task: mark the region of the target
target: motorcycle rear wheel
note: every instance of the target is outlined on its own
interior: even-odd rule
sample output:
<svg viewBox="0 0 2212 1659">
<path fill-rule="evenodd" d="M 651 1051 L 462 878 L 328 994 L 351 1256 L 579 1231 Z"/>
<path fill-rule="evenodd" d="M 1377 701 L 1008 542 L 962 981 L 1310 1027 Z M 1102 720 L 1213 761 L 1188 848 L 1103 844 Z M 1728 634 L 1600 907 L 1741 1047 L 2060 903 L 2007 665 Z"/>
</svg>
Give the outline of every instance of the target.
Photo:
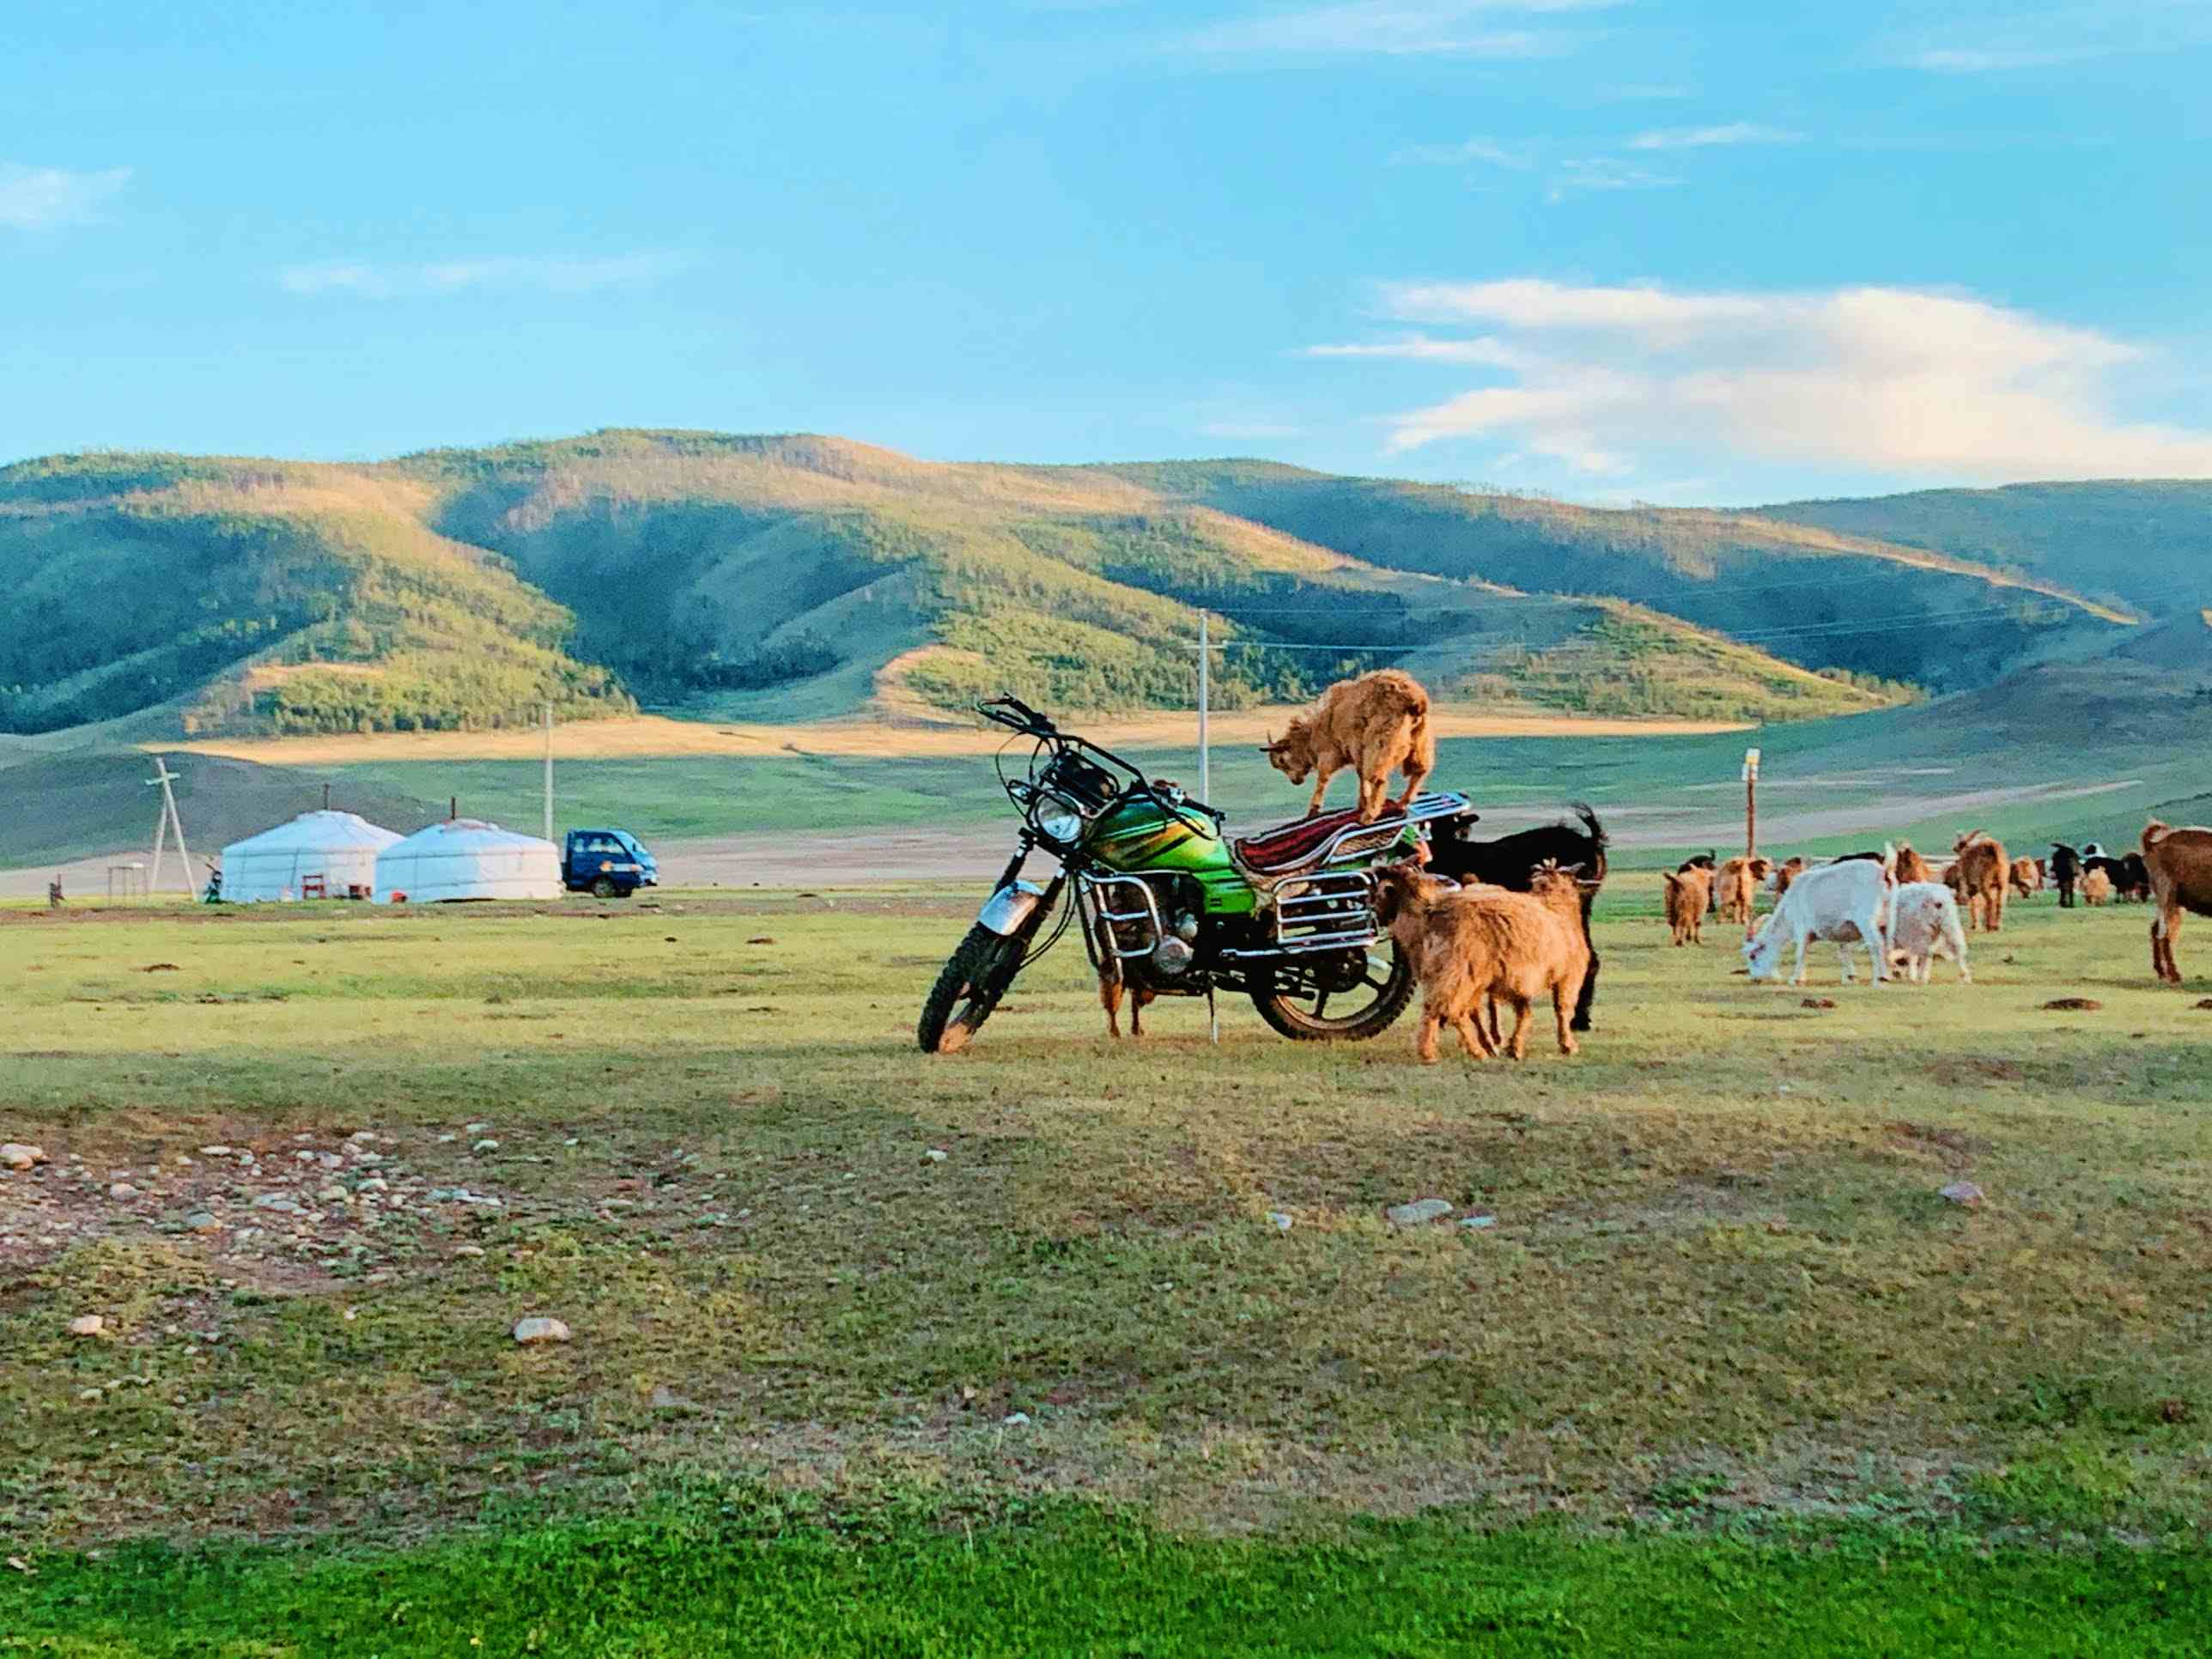
<svg viewBox="0 0 2212 1659">
<path fill-rule="evenodd" d="M 1417 985 L 1411 959 L 1387 936 L 1369 949 L 1359 985 L 1347 990 L 1296 993 L 1257 986 L 1249 993 L 1256 1011 L 1271 1028 L 1292 1041 L 1364 1041 L 1379 1036 L 1397 1020 L 1411 1000 Z M 1332 1014 L 1328 1006 L 1339 998 L 1350 999 L 1349 1012 Z"/>
<path fill-rule="evenodd" d="M 915 1034 L 920 1048 L 927 1054 L 953 1054 L 963 1049 L 1008 991 L 1022 963 L 1027 939 L 1005 937 L 979 924 L 973 926 L 946 963 L 924 1003 Z"/>
</svg>

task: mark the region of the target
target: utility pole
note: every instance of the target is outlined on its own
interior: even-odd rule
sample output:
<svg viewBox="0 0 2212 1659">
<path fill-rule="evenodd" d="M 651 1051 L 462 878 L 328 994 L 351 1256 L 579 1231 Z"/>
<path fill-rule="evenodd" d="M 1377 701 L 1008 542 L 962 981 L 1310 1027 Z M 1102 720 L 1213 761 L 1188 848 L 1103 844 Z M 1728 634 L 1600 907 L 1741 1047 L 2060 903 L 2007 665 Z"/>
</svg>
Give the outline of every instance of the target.
<svg viewBox="0 0 2212 1659">
<path fill-rule="evenodd" d="M 163 758 L 156 757 L 156 778 L 146 781 L 149 787 L 159 787 L 162 793 L 162 801 L 156 830 L 147 887 L 149 898 L 158 887 L 167 837 L 173 830 L 183 867 L 183 879 L 187 899 L 194 896 L 191 860 L 174 799 L 173 786 L 179 775 L 169 771 Z"/>
<path fill-rule="evenodd" d="M 1745 857 L 1749 858 L 1756 855 L 1756 790 L 1760 759 L 1760 749 L 1754 747 L 1747 750 L 1742 771 L 1742 777 L 1746 788 L 1746 808 Z"/>
<path fill-rule="evenodd" d="M 1210 783 L 1209 699 L 1210 696 L 1210 631 L 1207 613 L 1201 609 L 1200 619 L 1198 698 L 1199 799 L 1210 805 L 1212 799 Z"/>
<path fill-rule="evenodd" d="M 544 727 L 544 839 L 551 842 L 554 833 L 553 793 L 553 706 L 549 700 L 544 705 L 543 720 Z"/>
</svg>

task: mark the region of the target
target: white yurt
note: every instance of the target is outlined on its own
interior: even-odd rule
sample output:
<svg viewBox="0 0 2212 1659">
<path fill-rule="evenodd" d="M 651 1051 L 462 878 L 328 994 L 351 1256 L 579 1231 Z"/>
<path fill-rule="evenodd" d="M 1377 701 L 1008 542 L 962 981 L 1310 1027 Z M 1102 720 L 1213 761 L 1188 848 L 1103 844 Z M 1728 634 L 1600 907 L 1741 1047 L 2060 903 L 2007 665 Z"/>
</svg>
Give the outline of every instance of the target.
<svg viewBox="0 0 2212 1659">
<path fill-rule="evenodd" d="M 457 900 L 501 899 L 538 900 L 560 897 L 563 891 L 558 849 L 551 842 L 473 818 L 453 818 L 432 824 L 386 847 L 376 858 L 374 897 L 377 902 L 431 902 Z"/>
<path fill-rule="evenodd" d="M 311 897 L 344 898 L 354 887 L 367 890 L 374 885 L 379 854 L 402 839 L 399 836 L 349 811 L 322 810 L 306 812 L 282 824 L 224 847 L 221 854 L 222 896 L 227 902 L 266 902 Z"/>
</svg>

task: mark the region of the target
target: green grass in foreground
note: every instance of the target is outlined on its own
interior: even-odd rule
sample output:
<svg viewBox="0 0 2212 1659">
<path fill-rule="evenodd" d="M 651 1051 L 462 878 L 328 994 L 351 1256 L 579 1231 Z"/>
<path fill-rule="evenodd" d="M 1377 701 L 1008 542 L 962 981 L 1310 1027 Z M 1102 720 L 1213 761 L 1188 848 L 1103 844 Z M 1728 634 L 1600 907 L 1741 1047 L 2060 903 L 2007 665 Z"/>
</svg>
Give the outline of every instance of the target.
<svg viewBox="0 0 2212 1659">
<path fill-rule="evenodd" d="M 60 1559 L 0 1588 L 0 1652 L 107 1656 L 507 1655 L 1372 1655 L 1414 1659 L 1455 1655 L 2131 1655 L 2202 1653 L 2212 1623 L 2212 1560 L 2196 1552 L 1989 1549 L 1954 1534 L 1862 1526 L 1824 1530 L 1782 1544 L 1694 1536 L 1581 1539 L 1543 1525 L 1485 1534 L 1446 1519 L 1358 1527 L 1326 1543 L 1176 1538 L 1133 1521 L 1060 1504 L 1026 1523 L 969 1532 L 904 1521 L 854 1542 L 800 1511 L 760 1501 L 645 1519 L 492 1532 L 393 1553 L 177 1553 L 137 1546 L 106 1562 Z"/>
</svg>

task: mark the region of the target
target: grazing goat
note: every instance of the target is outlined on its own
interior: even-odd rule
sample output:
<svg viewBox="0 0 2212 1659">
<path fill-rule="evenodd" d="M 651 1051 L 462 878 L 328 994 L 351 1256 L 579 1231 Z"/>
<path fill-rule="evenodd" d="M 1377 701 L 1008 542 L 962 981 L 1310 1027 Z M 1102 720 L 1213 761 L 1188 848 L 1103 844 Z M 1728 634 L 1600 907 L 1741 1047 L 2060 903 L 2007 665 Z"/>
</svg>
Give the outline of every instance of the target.
<svg viewBox="0 0 2212 1659">
<path fill-rule="evenodd" d="M 1706 915 L 1714 872 L 1709 867 L 1687 866 L 1684 870 L 1665 875 L 1665 908 L 1674 946 L 1702 942 L 1702 923 Z"/>
<path fill-rule="evenodd" d="M 1745 927 L 1747 939 L 1751 935 L 1755 893 L 1773 870 L 1771 861 L 1761 857 L 1737 855 L 1720 864 L 1715 884 L 1718 912 L 1725 921 L 1740 921 Z"/>
<path fill-rule="evenodd" d="M 1907 842 L 1896 843 L 1893 875 L 1899 884 L 1931 882 L 1936 879 L 1935 871 L 1926 860 Z"/>
<path fill-rule="evenodd" d="M 1607 836 L 1598 817 L 1588 804 L 1571 804 L 1582 828 L 1564 822 L 1486 841 L 1473 839 L 1467 834 L 1477 817 L 1472 812 L 1439 822 L 1431 841 L 1428 865 L 1430 872 L 1466 884 L 1487 884 L 1521 892 L 1530 891 L 1534 872 L 1547 861 L 1583 872 L 1580 907 L 1589 961 L 1576 1005 L 1571 1027 L 1579 1032 L 1592 1030 L 1591 1014 L 1601 963 L 1588 927 L 1590 909 L 1607 871 Z"/>
<path fill-rule="evenodd" d="M 1848 945 L 1859 941 L 1869 951 L 1875 984 L 1888 980 L 1887 948 L 1882 922 L 1888 907 L 1892 882 L 1889 865 L 1849 860 L 1809 869 L 1794 881 L 1755 938 L 1742 946 L 1750 976 L 1754 981 L 1778 978 L 1783 954 L 1793 943 L 1797 952 L 1792 985 L 1802 983 L 1806 947 L 1814 939 L 1837 943 L 1844 981 L 1854 977 Z"/>
<path fill-rule="evenodd" d="M 1786 895 L 1790 887 L 1808 869 L 1808 862 L 1802 856 L 1795 856 L 1773 866 L 1766 884 L 1771 888 L 1778 901 Z"/>
<path fill-rule="evenodd" d="M 1932 957 L 1948 957 L 1958 966 L 1960 982 L 1972 982 L 1966 945 L 1954 893 L 1939 882 L 1900 883 L 1891 897 L 1888 960 L 1893 969 L 1902 969 L 1910 982 L 1927 983 Z"/>
<path fill-rule="evenodd" d="M 2038 860 L 2028 856 L 2011 860 L 2009 870 L 2009 882 L 2012 893 L 2024 901 L 2042 889 L 2043 883 L 2043 871 Z"/>
<path fill-rule="evenodd" d="M 2154 972 L 2170 983 L 2179 983 L 2183 978 L 2175 959 L 2173 943 L 2183 912 L 2212 916 L 2212 830 L 2201 827 L 2173 828 L 2153 819 L 2142 833 L 2142 850 L 2156 908 L 2150 931 Z"/>
<path fill-rule="evenodd" d="M 1334 774 L 1349 767 L 1358 777 L 1358 821 L 1370 823 L 1382 814 L 1391 771 L 1401 771 L 1407 784 L 1397 807 L 1408 805 L 1435 766 L 1435 738 L 1428 722 L 1430 704 L 1427 691 L 1408 674 L 1390 668 L 1332 685 L 1308 710 L 1293 719 L 1284 737 L 1261 746 L 1271 764 L 1298 786 L 1311 774 L 1318 774 L 1306 816 L 1318 816 Z"/>
<path fill-rule="evenodd" d="M 2101 864 L 2097 867 L 2087 870 L 2079 882 L 2079 890 L 2085 903 L 2092 907 L 2101 907 L 2110 900 L 2113 892 L 2113 884 L 2106 867 Z"/>
<path fill-rule="evenodd" d="M 1956 886 L 1970 927 L 1978 924 L 1991 933 L 2001 932 L 2006 891 L 2011 867 L 2003 845 L 1981 830 L 1962 833 L 1954 843 Z"/>
<path fill-rule="evenodd" d="M 1553 1001 L 1560 1052 L 1570 1055 L 1577 1051 L 1569 1018 L 1589 959 L 1581 918 L 1581 881 L 1549 860 L 1532 874 L 1527 894 L 1489 887 L 1453 891 L 1411 865 L 1391 866 L 1378 874 L 1376 913 L 1413 963 L 1423 987 L 1424 1006 L 1416 1051 L 1423 1064 L 1437 1061 L 1440 1029 L 1450 1024 L 1469 1058 L 1496 1055 L 1499 1048 L 1480 1018 L 1485 999 L 1504 1001 L 1515 1009 L 1517 1023 L 1504 1050 L 1516 1060 L 1525 1059 L 1533 1004 L 1547 994 Z"/>
<path fill-rule="evenodd" d="M 2074 908 L 2075 890 L 2081 874 L 2081 856 L 2078 850 L 2066 843 L 2053 842 L 2049 864 L 2050 878 L 2058 894 L 2058 901 L 2061 908 Z"/>
<path fill-rule="evenodd" d="M 2130 851 L 2122 857 L 2123 872 L 2116 879 L 2116 885 L 2129 897 L 2136 902 L 2149 903 L 2153 896 L 2153 888 L 2147 860 L 2140 852 Z"/>
</svg>

